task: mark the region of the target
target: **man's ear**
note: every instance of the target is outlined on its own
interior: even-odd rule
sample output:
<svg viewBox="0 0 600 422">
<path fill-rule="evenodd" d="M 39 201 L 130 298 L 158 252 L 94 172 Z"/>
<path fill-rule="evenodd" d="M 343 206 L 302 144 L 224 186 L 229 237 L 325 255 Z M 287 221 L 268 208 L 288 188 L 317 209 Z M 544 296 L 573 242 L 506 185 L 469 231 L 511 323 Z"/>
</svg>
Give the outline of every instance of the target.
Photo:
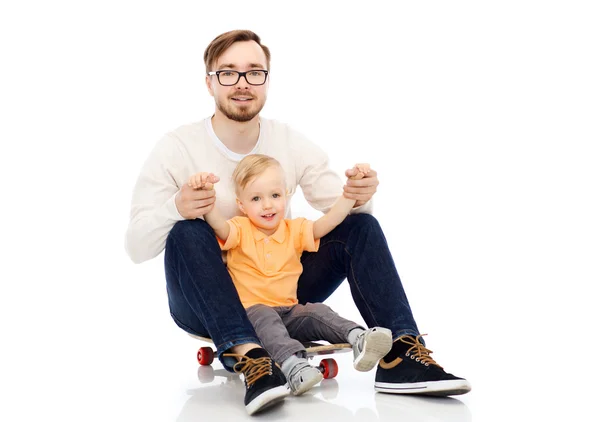
<svg viewBox="0 0 600 422">
<path fill-rule="evenodd" d="M 243 205 L 241 201 L 237 198 L 236 197 L 236 202 L 241 212 L 245 215 L 246 215 L 246 213 Z"/>
<path fill-rule="evenodd" d="M 205 79 L 206 84 L 209 94 L 214 97 L 214 94 L 212 84 L 212 80 L 211 76 L 207 75 L 206 74 Z"/>
</svg>

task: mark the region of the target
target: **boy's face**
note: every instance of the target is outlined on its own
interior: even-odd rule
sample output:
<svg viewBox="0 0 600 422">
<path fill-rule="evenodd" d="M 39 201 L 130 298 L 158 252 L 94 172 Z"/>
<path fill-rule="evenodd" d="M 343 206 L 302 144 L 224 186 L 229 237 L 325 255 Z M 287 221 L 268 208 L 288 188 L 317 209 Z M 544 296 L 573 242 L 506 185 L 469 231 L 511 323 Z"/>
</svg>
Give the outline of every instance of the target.
<svg viewBox="0 0 600 422">
<path fill-rule="evenodd" d="M 238 82 L 231 86 L 224 86 L 220 84 L 216 75 L 211 76 L 207 75 L 206 82 L 209 92 L 214 97 L 217 110 L 231 120 L 242 122 L 251 121 L 262 109 L 266 101 L 269 82 L 268 76 L 263 85 L 250 85 L 244 77 L 240 77 Z M 267 70 L 267 61 L 263 49 L 255 41 L 242 41 L 235 43 L 224 52 L 216 61 L 211 71 L 228 70 L 243 72 L 251 70 Z"/>
<path fill-rule="evenodd" d="M 272 235 L 277 229 L 285 214 L 287 200 L 285 179 L 282 168 L 273 166 L 268 168 L 260 175 L 251 180 L 242 191 L 237 200 L 240 209 L 252 222 L 259 230 L 268 235 Z"/>
</svg>

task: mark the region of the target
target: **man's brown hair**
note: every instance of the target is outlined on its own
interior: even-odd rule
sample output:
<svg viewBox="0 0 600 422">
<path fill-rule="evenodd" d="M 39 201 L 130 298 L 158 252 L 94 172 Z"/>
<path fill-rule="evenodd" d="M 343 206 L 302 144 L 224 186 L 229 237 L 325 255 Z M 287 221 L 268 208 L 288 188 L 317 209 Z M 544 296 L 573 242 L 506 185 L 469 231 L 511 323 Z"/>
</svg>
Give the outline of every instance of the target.
<svg viewBox="0 0 600 422">
<path fill-rule="evenodd" d="M 227 49 L 236 42 L 245 41 L 255 41 L 263 50 L 266 57 L 268 71 L 270 67 L 270 53 L 269 48 L 261 44 L 260 36 L 249 30 L 234 30 L 222 34 L 216 37 L 207 47 L 204 53 L 204 60 L 206 68 L 206 73 L 210 72 L 218 59 Z"/>
</svg>

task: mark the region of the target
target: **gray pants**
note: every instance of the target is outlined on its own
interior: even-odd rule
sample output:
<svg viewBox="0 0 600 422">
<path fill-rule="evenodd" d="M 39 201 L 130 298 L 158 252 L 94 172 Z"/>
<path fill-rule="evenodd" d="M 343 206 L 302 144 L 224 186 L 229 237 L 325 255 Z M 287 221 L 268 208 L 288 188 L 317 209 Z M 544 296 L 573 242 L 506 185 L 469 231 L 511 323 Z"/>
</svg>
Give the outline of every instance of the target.
<svg viewBox="0 0 600 422">
<path fill-rule="evenodd" d="M 351 330 L 357 328 L 364 328 L 359 325 L 343 318 L 326 305 L 319 303 L 308 303 L 304 305 L 300 304 L 289 307 L 272 307 L 260 304 L 249 307 L 246 311 L 249 319 L 253 326 L 263 346 L 277 363 L 281 364 L 292 355 L 299 353 L 305 356 L 305 349 L 302 342 L 322 340 L 332 343 L 348 343 L 348 335 Z"/>
</svg>

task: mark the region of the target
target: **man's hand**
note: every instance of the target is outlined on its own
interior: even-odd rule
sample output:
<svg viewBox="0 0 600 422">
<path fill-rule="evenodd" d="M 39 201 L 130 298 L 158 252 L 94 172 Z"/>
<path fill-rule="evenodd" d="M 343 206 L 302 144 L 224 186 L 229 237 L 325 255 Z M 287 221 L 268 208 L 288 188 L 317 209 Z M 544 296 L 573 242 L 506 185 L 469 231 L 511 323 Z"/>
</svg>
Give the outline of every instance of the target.
<svg viewBox="0 0 600 422">
<path fill-rule="evenodd" d="M 219 177 L 209 173 L 198 173 L 190 178 L 187 184 L 183 185 L 175 199 L 177 209 L 181 216 L 187 219 L 194 219 L 203 216 L 212 210 L 216 199 L 215 192 L 213 185 L 219 181 Z"/>
<path fill-rule="evenodd" d="M 345 174 L 348 178 L 344 187 L 344 197 L 356 200 L 355 208 L 356 207 L 363 205 L 370 200 L 375 193 L 379 183 L 376 171 L 370 168 L 369 164 L 358 164 L 351 169 L 346 170 Z"/>
</svg>

